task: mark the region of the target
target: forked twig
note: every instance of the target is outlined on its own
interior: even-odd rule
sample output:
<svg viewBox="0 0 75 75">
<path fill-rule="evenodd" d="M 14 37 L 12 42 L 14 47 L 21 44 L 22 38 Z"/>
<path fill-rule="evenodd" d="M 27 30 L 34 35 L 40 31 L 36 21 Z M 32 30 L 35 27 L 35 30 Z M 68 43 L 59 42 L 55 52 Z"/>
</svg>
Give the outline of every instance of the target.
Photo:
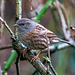
<svg viewBox="0 0 75 75">
<path fill-rule="evenodd" d="M 15 40 L 15 36 L 13 32 L 9 27 L 6 22 L 7 21 L 4 21 L 0 16 L 0 20 L 5 26 L 10 33 Z"/>
</svg>

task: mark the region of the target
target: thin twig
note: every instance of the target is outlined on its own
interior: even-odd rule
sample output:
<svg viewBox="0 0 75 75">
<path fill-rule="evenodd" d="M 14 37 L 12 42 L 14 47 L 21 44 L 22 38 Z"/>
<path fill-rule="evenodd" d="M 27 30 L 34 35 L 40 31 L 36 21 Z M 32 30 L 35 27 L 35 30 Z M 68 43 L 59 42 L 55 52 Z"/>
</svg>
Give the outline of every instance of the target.
<svg viewBox="0 0 75 75">
<path fill-rule="evenodd" d="M 4 18 L 4 10 L 5 4 L 5 0 L 2 0 L 1 3 L 1 17 Z M 1 22 L 1 40 L 2 38 L 3 30 L 4 28 L 4 24 L 3 26 Z"/>
<path fill-rule="evenodd" d="M 0 47 L 0 51 L 6 49 L 12 48 L 12 47 L 11 43 L 10 45 L 5 45 L 7 46 Z"/>
<path fill-rule="evenodd" d="M 17 75 L 20 75 L 20 68 L 19 64 L 20 60 L 20 56 L 19 53 L 15 63 L 16 67 Z"/>
<path fill-rule="evenodd" d="M 21 11 L 22 13 L 22 6 L 21 8 L 22 4 L 22 0 L 16 0 L 16 17 L 19 19 L 21 19 L 22 15 Z"/>
<path fill-rule="evenodd" d="M 66 10 L 63 5 L 59 2 L 59 5 L 64 15 L 67 27 L 69 26 L 68 15 Z"/>
<path fill-rule="evenodd" d="M 58 75 L 53 66 L 51 62 L 51 59 L 47 57 L 43 57 L 47 62 L 51 69 L 54 74 L 54 75 Z"/>
<path fill-rule="evenodd" d="M 4 21 L 0 16 L 0 20 L 5 26 L 10 33 L 15 40 L 15 35 L 14 34 L 7 24 L 6 21 Z"/>
<path fill-rule="evenodd" d="M 46 33 L 45 35 L 47 42 L 48 54 L 49 59 L 51 59 L 50 56 L 50 52 L 49 46 L 48 42 L 49 44 L 49 39 L 46 35 L 48 34 Z M 50 65 L 48 63 L 47 66 L 47 72 L 49 72 Z"/>
<path fill-rule="evenodd" d="M 22 0 L 16 0 L 16 22 L 19 18 L 20 20 L 22 16 Z M 18 52 L 18 56 L 16 60 L 16 67 L 17 75 L 20 75 L 20 70 L 18 69 L 20 69 L 19 65 L 20 61 L 19 58 L 20 60 L 20 54 Z M 18 36 L 17 32 L 17 28 L 15 28 L 15 36 L 18 37 L 17 34 Z"/>
<path fill-rule="evenodd" d="M 49 65 L 51 69 L 54 74 L 54 75 L 58 75 L 53 66 L 51 62 L 52 61 L 50 61 Z"/>
<path fill-rule="evenodd" d="M 66 36 L 67 33 L 65 29 L 67 29 L 66 22 L 63 14 L 61 9 L 59 5 L 59 1 L 57 0 L 55 1 L 57 2 L 53 4 L 56 6 L 56 7 L 58 11 L 61 21 L 62 27 L 64 34 L 64 35 L 67 40 L 68 36 L 67 34 Z"/>
</svg>

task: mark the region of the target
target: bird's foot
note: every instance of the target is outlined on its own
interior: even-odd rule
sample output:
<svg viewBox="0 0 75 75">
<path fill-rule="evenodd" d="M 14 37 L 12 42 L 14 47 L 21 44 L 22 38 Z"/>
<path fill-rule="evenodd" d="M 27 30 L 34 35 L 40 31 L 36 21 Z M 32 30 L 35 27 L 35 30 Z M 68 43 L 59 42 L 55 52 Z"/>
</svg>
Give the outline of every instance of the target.
<svg viewBox="0 0 75 75">
<path fill-rule="evenodd" d="M 24 57 L 27 51 L 31 49 L 25 48 L 26 49 L 22 50 L 23 56 Z"/>
<path fill-rule="evenodd" d="M 33 63 L 36 59 L 40 60 L 40 59 L 37 54 L 36 56 L 30 55 L 33 57 L 30 62 L 32 62 L 33 60 Z"/>
<path fill-rule="evenodd" d="M 40 60 L 40 58 L 38 57 L 41 51 L 35 56 L 31 55 L 33 57 L 30 62 L 32 62 L 33 60 L 33 63 L 36 59 Z"/>
</svg>

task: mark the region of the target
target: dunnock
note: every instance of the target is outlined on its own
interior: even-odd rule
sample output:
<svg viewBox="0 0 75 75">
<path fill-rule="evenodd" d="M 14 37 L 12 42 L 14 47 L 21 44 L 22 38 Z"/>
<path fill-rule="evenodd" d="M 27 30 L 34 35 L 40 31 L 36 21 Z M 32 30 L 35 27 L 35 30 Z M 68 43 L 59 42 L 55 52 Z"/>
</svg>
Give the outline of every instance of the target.
<svg viewBox="0 0 75 75">
<path fill-rule="evenodd" d="M 55 42 L 55 40 L 63 42 L 70 44 L 70 43 L 57 37 L 53 32 L 47 29 L 43 26 L 42 25 L 35 22 L 27 18 L 23 18 L 19 20 L 18 20 L 14 26 L 17 26 L 18 28 L 18 36 L 20 41 L 26 46 L 28 47 L 25 49 L 25 53 L 27 50 L 28 49 L 30 49 L 41 50 L 39 51 L 44 50 L 47 48 L 48 48 L 48 47 L 51 42 Z M 40 53 L 41 52 L 39 52 L 36 57 L 37 58 Z"/>
</svg>

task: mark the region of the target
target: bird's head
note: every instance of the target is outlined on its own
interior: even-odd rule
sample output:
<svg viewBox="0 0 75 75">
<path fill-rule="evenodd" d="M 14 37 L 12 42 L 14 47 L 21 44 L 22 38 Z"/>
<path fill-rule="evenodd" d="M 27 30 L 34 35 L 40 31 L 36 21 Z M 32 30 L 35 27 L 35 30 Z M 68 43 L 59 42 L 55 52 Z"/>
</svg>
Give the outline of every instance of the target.
<svg viewBox="0 0 75 75">
<path fill-rule="evenodd" d="M 31 31 L 34 27 L 33 21 L 29 20 L 31 19 L 25 18 L 23 18 L 19 20 L 16 22 L 17 23 L 12 26 L 17 27 L 18 27 L 18 32 L 22 33 L 23 32 L 27 32 Z"/>
</svg>

